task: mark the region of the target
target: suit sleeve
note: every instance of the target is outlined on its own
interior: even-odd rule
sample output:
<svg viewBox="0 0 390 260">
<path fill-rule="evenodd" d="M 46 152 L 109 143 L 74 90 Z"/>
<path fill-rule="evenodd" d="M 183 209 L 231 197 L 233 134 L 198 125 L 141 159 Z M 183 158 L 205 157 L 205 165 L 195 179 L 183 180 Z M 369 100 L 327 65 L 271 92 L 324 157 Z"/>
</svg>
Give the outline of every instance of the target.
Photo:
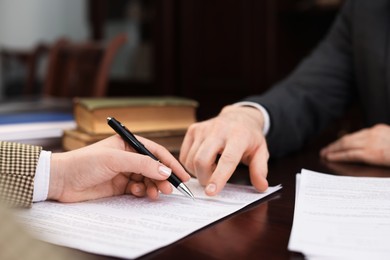
<svg viewBox="0 0 390 260">
<path fill-rule="evenodd" d="M 34 178 L 39 157 L 42 147 L 17 143 L 7 142 L 0 141 L 0 200 L 8 205 L 22 207 L 29 207 L 32 205 L 34 181 Z"/>
<path fill-rule="evenodd" d="M 247 97 L 246 101 L 256 102 L 264 106 L 269 113 L 271 120 L 271 128 L 267 138 L 268 145 L 271 156 L 276 157 L 282 156 L 301 147 L 308 138 L 318 133 L 332 120 L 341 116 L 349 105 L 355 94 L 352 55 L 351 30 L 351 15 L 354 1 L 348 1 L 342 9 L 328 34 L 310 56 L 305 59 L 289 77 L 272 88 L 263 95 Z"/>
</svg>

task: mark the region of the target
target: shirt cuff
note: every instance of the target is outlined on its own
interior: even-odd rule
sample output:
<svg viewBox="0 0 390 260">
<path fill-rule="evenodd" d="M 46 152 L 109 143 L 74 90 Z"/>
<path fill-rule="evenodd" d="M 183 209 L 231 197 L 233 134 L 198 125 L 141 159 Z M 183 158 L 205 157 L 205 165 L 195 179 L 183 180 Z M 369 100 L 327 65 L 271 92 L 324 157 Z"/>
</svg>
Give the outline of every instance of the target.
<svg viewBox="0 0 390 260">
<path fill-rule="evenodd" d="M 268 133 L 271 126 L 270 117 L 268 111 L 261 105 L 257 103 L 248 101 L 241 101 L 243 102 L 238 102 L 233 104 L 233 105 L 242 106 L 249 106 L 257 109 L 260 110 L 263 115 L 264 121 L 263 129 L 263 134 L 265 137 Z"/>
<path fill-rule="evenodd" d="M 51 152 L 42 150 L 39 157 L 35 175 L 34 180 L 33 202 L 43 201 L 47 199 L 49 187 L 50 173 Z"/>
</svg>

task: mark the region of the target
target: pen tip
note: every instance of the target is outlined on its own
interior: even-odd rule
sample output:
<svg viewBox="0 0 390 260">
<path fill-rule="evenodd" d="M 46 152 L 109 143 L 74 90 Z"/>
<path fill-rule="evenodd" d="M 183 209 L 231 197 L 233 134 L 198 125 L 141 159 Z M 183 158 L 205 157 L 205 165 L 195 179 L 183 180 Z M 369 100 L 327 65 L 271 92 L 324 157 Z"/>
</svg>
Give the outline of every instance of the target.
<svg viewBox="0 0 390 260">
<path fill-rule="evenodd" d="M 177 187 L 178 190 L 182 192 L 182 193 L 188 197 L 193 199 L 195 198 L 191 191 L 188 188 L 184 183 L 180 183 Z"/>
<path fill-rule="evenodd" d="M 107 122 L 111 120 L 111 117 L 107 117 Z"/>
</svg>

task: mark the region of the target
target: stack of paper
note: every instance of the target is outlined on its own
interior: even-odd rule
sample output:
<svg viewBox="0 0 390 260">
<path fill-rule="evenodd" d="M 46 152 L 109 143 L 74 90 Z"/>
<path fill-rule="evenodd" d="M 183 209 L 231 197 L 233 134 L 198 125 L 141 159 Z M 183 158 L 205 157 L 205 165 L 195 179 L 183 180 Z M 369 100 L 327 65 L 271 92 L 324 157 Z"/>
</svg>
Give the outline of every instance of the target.
<svg viewBox="0 0 390 260">
<path fill-rule="evenodd" d="M 293 225 L 288 248 L 292 251 L 302 252 L 309 259 L 390 259 L 390 248 L 389 244 L 390 230 L 390 178 L 380 178 L 337 176 L 302 170 L 302 173 L 297 175 L 297 188 L 295 209 Z"/>
</svg>

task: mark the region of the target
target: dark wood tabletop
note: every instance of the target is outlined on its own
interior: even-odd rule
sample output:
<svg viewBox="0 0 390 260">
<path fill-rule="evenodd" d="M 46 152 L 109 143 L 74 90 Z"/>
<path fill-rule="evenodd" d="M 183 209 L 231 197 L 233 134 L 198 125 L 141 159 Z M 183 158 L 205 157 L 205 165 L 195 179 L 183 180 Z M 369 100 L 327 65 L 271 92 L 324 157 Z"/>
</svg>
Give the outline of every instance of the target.
<svg viewBox="0 0 390 260">
<path fill-rule="evenodd" d="M 268 181 L 271 186 L 282 184 L 283 188 L 277 192 L 225 218 L 195 232 L 188 236 L 168 246 L 148 254 L 138 259 L 187 259 L 270 259 L 274 260 L 281 259 L 304 259 L 303 255 L 288 251 L 287 247 L 293 221 L 295 194 L 295 175 L 303 168 L 330 174 L 361 176 L 390 177 L 390 168 L 375 167 L 357 164 L 339 163 L 330 163 L 323 160 L 319 157 L 317 149 L 307 149 L 284 158 L 270 161 L 269 166 Z M 250 184 L 248 176 L 248 167 L 240 166 L 229 181 L 233 183 Z M 109 257 L 93 255 L 78 251 L 79 254 L 84 254 L 95 259 L 113 259 Z"/>
</svg>

